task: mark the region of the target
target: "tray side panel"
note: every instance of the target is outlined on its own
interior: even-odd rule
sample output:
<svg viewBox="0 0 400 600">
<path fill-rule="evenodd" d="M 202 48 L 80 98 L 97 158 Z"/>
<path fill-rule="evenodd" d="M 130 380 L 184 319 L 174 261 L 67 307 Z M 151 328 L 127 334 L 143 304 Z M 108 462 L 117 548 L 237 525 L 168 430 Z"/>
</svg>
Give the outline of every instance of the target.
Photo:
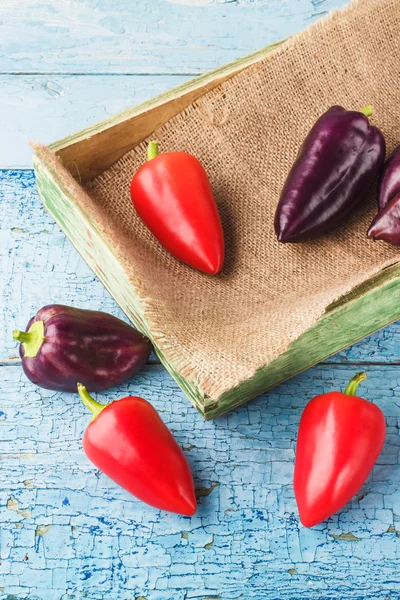
<svg viewBox="0 0 400 600">
<path fill-rule="evenodd" d="M 75 176 L 78 171 L 81 182 L 87 182 L 99 175 L 117 161 L 126 153 L 145 139 L 161 126 L 204 94 L 242 70 L 254 63 L 262 59 L 286 40 L 282 40 L 210 72 L 186 82 L 156 97 L 54 143 L 50 147 L 61 159 L 65 166 L 71 165 L 71 172 Z"/>
<path fill-rule="evenodd" d="M 116 301 L 135 327 L 152 341 L 155 351 L 161 362 L 173 377 L 198 411 L 204 414 L 204 395 L 200 388 L 184 379 L 179 374 L 156 346 L 146 320 L 143 315 L 142 306 L 134 291 L 127 274 L 97 230 L 84 213 L 69 196 L 69 191 L 63 187 L 62 183 L 49 165 L 48 166 L 35 155 L 34 164 L 37 185 L 40 197 L 45 207 L 52 215 L 57 223 L 80 254 Z"/>
<path fill-rule="evenodd" d="M 224 413 L 275 386 L 377 330 L 400 318 L 400 265 L 394 265 L 366 283 L 346 298 L 341 300 L 310 329 L 291 345 L 287 351 L 274 361 L 263 367 L 250 379 L 216 399 L 207 397 L 200 388 L 180 375 L 155 345 L 155 350 L 161 361 L 198 411 L 208 420 Z M 36 156 L 34 162 L 38 188 L 42 201 L 69 239 L 115 299 L 127 316 L 143 334 L 152 339 L 151 333 L 144 317 L 142 308 L 126 273 L 85 213 L 76 203 L 50 166 Z"/>
<path fill-rule="evenodd" d="M 378 330 L 400 319 L 400 265 L 394 265 L 378 276 L 365 283 L 360 289 L 358 297 L 344 301 L 336 308 L 324 315 L 315 326 L 311 328 L 290 345 L 288 350 L 278 358 L 259 370 L 253 377 L 220 397 L 213 405 L 206 406 L 206 419 L 212 419 L 264 392 L 309 368 Z"/>
</svg>

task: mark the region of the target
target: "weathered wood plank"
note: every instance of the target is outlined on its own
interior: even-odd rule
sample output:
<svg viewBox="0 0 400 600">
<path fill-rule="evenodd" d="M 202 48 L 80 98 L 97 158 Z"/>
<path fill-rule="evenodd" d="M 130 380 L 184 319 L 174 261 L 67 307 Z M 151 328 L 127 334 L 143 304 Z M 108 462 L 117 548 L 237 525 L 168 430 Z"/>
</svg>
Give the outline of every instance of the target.
<svg viewBox="0 0 400 600">
<path fill-rule="evenodd" d="M 111 4 L 109 0 L 57 2 L 50 0 L 38 0 L 20 3 L 13 0 L 3 0 L 0 4 L 0 67 L 2 73 L 144 73 L 195 74 L 210 70 L 294 33 L 302 29 L 332 8 L 343 6 L 347 0 L 292 0 L 286 3 L 279 0 L 238 0 L 234 2 L 221 0 L 183 0 L 179 3 L 166 0 L 162 2 L 121 0 Z"/>
<path fill-rule="evenodd" d="M 5 361 L 15 356 L 16 346 L 11 334 L 12 330 L 18 325 L 23 327 L 40 306 L 56 302 L 103 310 L 121 316 L 121 312 L 111 297 L 87 266 L 41 205 L 35 188 L 33 171 L 0 171 L 0 267 L 2 284 L 0 288 L 0 360 Z"/>
<path fill-rule="evenodd" d="M 312 395 L 343 387 L 354 373 L 354 367 L 335 367 L 325 365 L 313 369 L 215 422 L 204 422 L 161 366 L 147 367 L 134 381 L 118 390 L 118 397 L 128 393 L 143 395 L 153 403 L 186 452 L 192 468 L 199 497 L 199 510 L 193 519 L 166 514 L 141 504 L 92 467 L 81 450 L 81 437 L 89 416 L 76 395 L 41 390 L 26 381 L 19 367 L 3 368 L 0 395 L 0 485 L 1 585 L 0 598 L 55 600 L 68 597 L 117 600 L 145 598 L 149 600 L 236 599 L 263 600 L 277 598 L 288 600 L 327 598 L 384 600 L 397 597 L 400 556 L 400 462 L 400 368 L 386 366 L 384 376 L 380 367 L 370 367 L 362 393 L 383 408 L 388 426 L 386 446 L 367 484 L 344 510 L 312 531 L 299 525 L 292 487 L 294 449 L 301 410 Z M 115 390 L 97 398 L 108 402 L 115 397 Z"/>
<path fill-rule="evenodd" d="M 14 326 L 23 326 L 40 306 L 53 302 L 58 302 L 107 311 L 124 318 L 117 305 L 55 224 L 51 216 L 45 212 L 37 194 L 33 171 L 0 171 L 0 213 L 2 217 L 0 224 L 0 263 L 3 284 L 0 288 L 0 363 L 4 364 L 15 356 L 16 346 L 10 335 Z M 400 321 L 332 357 L 329 362 L 352 361 L 358 363 L 373 362 L 386 364 L 400 362 Z"/>
<path fill-rule="evenodd" d="M 81 131 L 76 132 L 54 143 L 50 147 L 61 159 L 64 165 L 74 164 L 78 170 L 82 182 L 90 181 L 107 169 L 116 162 L 126 153 L 145 139 L 170 119 L 186 108 L 204 94 L 221 84 L 237 73 L 260 60 L 279 46 L 282 41 L 273 44 L 203 75 L 194 78 L 144 103 L 137 105 Z"/>
<path fill-rule="evenodd" d="M 52 74 L 43 76 L 0 76 L 0 129 L 2 136 L 2 142 L 0 146 L 0 168 L 32 168 L 32 151 L 27 143 L 31 140 L 49 143 L 68 135 L 75 131 L 86 127 L 159 94 L 185 81 L 188 77 L 170 76 L 61 76 Z"/>
</svg>

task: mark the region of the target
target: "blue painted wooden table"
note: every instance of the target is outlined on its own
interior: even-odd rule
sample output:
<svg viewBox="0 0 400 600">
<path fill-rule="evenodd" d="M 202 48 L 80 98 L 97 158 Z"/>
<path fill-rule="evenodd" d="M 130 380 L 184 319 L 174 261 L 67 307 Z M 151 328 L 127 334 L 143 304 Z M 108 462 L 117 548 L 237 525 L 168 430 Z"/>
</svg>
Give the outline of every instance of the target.
<svg viewBox="0 0 400 600">
<path fill-rule="evenodd" d="M 0 341 L 0 600 L 206 600 L 393 599 L 400 598 L 400 435 L 400 324 L 395 324 L 224 417 L 205 424 L 161 366 L 153 359 L 138 377 L 122 388 L 97 396 L 105 402 L 129 392 L 146 397 L 156 406 L 186 452 L 195 476 L 200 509 L 192 519 L 166 514 L 139 503 L 92 467 L 81 450 L 80 440 L 89 416 L 75 395 L 38 389 L 24 378 L 10 332 L 23 325 L 42 304 L 57 302 L 103 310 L 122 316 L 117 306 L 40 205 L 34 183 L 28 139 L 51 141 L 165 90 L 184 79 L 224 63 L 299 30 L 331 8 L 342 6 L 343 0 L 195 0 L 157 1 L 57 0 L 2 0 L 0 7 L 0 215 L 0 276 L 1 280 Z M 346 509 L 311 531 L 299 526 L 292 486 L 295 440 L 302 408 L 313 394 L 344 387 L 349 378 L 360 368 L 369 373 L 362 392 L 384 409 L 388 427 L 387 444 L 367 483 Z"/>
</svg>

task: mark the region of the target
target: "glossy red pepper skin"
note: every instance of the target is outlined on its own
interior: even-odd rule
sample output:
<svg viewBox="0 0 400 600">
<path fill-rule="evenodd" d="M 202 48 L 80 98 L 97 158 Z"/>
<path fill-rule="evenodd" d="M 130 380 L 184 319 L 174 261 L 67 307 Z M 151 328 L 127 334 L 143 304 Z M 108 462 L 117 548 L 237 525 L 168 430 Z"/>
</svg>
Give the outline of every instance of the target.
<svg viewBox="0 0 400 600">
<path fill-rule="evenodd" d="M 346 389 L 346 393 L 333 392 L 317 396 L 307 404 L 301 418 L 298 436 L 294 477 L 294 489 L 301 522 L 308 528 L 320 523 L 342 508 L 358 491 L 365 481 L 376 461 L 383 447 L 386 431 L 385 418 L 379 407 L 359 397 L 352 395 L 356 390 L 359 383 L 365 378 L 365 374 L 357 374 Z"/>
<path fill-rule="evenodd" d="M 185 152 L 165 152 L 152 158 L 139 169 L 132 179 L 130 191 L 133 204 L 140 218 L 161 244 L 167 250 L 177 259 L 198 270 L 210 274 L 218 274 L 222 268 L 224 260 L 224 237 L 219 213 L 205 169 L 195 157 Z M 150 142 L 149 153 L 152 144 L 157 142 Z"/>
<path fill-rule="evenodd" d="M 196 510 L 196 500 L 193 479 L 186 457 L 174 438 L 152 405 L 142 398 L 129 396 L 105 406 L 94 401 L 87 393 L 84 387 L 78 385 L 79 393 L 84 403 L 94 413 L 94 418 L 86 429 L 83 438 L 83 449 L 91 462 L 115 482 L 139 499 L 153 507 L 187 516 L 193 515 Z"/>
<path fill-rule="evenodd" d="M 274 225 L 278 241 L 283 243 L 300 242 L 329 233 L 346 220 L 376 178 L 384 160 L 385 154 L 385 140 L 379 129 L 370 125 L 366 114 L 371 114 L 371 107 L 364 107 L 365 114 L 360 111 L 348 111 L 339 106 L 333 106 L 318 119 L 306 137 L 285 182 L 276 211 Z"/>
</svg>

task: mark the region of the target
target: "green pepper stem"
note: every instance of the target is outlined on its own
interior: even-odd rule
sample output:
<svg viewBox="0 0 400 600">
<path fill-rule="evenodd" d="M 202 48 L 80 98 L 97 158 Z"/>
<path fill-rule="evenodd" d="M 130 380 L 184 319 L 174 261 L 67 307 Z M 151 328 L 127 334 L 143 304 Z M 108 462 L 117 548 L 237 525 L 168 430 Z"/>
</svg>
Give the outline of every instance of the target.
<svg viewBox="0 0 400 600">
<path fill-rule="evenodd" d="M 106 406 L 99 403 L 92 398 L 83 384 L 79 383 L 78 382 L 77 387 L 79 395 L 84 405 L 89 409 L 93 416 L 92 420 L 96 419 L 96 418 Z"/>
<path fill-rule="evenodd" d="M 372 105 L 366 105 L 365 107 L 361 108 L 359 112 L 363 113 L 367 118 L 371 117 L 373 113 L 373 109 Z"/>
<path fill-rule="evenodd" d="M 346 388 L 344 392 L 345 395 L 351 396 L 355 396 L 359 385 L 362 382 L 366 380 L 367 376 L 365 372 L 360 372 L 355 375 L 349 383 Z"/>
<path fill-rule="evenodd" d="M 15 329 L 12 333 L 14 339 L 22 343 L 24 350 L 24 357 L 28 358 L 32 358 L 36 357 L 45 338 L 44 333 L 44 321 L 35 321 L 31 326 L 27 332 L 16 330 Z"/>
<path fill-rule="evenodd" d="M 12 334 L 14 339 L 14 340 L 18 341 L 22 343 L 26 343 L 30 341 L 32 337 L 32 334 L 18 330 L 13 330 Z"/>
<path fill-rule="evenodd" d="M 153 159 L 158 156 L 159 148 L 159 143 L 156 141 L 150 141 L 148 146 L 147 153 L 147 161 L 149 161 Z"/>
</svg>

